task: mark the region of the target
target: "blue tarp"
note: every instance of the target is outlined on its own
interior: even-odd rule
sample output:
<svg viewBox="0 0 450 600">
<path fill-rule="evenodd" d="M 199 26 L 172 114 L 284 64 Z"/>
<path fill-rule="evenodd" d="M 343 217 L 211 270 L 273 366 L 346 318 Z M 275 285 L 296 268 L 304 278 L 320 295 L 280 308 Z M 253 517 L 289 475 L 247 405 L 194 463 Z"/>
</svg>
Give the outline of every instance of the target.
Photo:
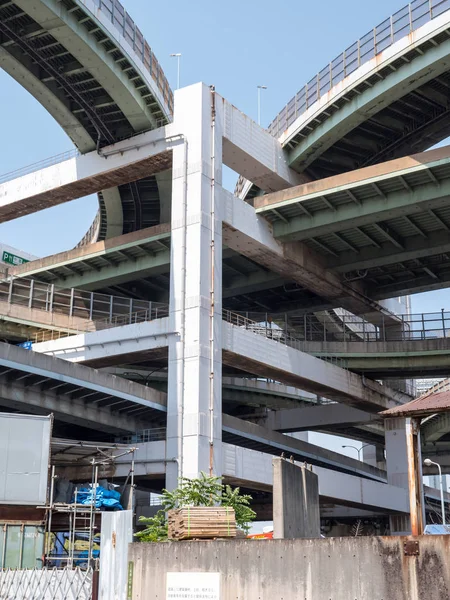
<svg viewBox="0 0 450 600">
<path fill-rule="evenodd" d="M 114 510 L 124 510 L 120 503 L 121 494 L 113 490 L 108 490 L 101 486 L 97 486 L 95 496 L 95 507 L 99 508 L 103 507 Z M 91 505 L 94 500 L 94 494 L 92 488 L 80 488 L 77 493 L 77 503 L 85 505 Z M 75 503 L 75 496 L 73 496 L 71 502 Z"/>
</svg>

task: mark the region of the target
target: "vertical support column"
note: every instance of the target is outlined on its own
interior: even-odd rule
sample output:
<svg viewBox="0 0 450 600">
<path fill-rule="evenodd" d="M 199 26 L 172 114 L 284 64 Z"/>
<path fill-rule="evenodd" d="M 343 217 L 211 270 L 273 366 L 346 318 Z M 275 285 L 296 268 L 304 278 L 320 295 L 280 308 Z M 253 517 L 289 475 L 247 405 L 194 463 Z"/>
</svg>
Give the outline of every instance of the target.
<svg viewBox="0 0 450 600">
<path fill-rule="evenodd" d="M 422 460 L 421 454 L 420 431 L 420 418 L 408 418 L 406 421 L 406 435 L 408 455 L 408 475 L 410 506 L 410 518 L 412 535 L 416 536 L 423 535 L 425 518 L 424 510 L 423 493 Z"/>
<path fill-rule="evenodd" d="M 379 446 L 371 445 L 365 445 L 363 449 L 363 458 L 364 462 L 377 468 L 384 470 L 386 469 L 386 463 L 383 448 Z"/>
<path fill-rule="evenodd" d="M 406 490 L 410 490 L 409 479 L 408 454 L 408 446 L 406 420 L 403 418 L 385 419 L 386 464 L 387 470 L 388 483 L 392 485 L 404 488 Z M 409 516 L 406 515 L 390 516 L 391 533 L 394 535 L 409 535 L 411 532 L 411 524 Z M 418 450 L 420 462 L 420 446 Z"/>
<path fill-rule="evenodd" d="M 171 268 L 170 317 L 173 327 L 180 334 L 171 338 L 169 344 L 167 443 L 167 458 L 177 458 L 178 463 L 167 463 L 166 486 L 170 490 L 177 486 L 178 477 L 195 477 L 201 472 L 220 476 L 222 467 L 221 447 L 222 381 L 222 346 L 221 342 L 222 324 L 222 215 L 217 201 L 222 180 L 222 132 L 219 126 L 223 119 L 215 118 L 215 112 L 223 110 L 221 106 L 215 106 L 215 95 L 206 85 L 198 84 L 175 92 L 174 128 L 182 134 L 182 140 L 173 147 L 172 207 L 171 216 Z"/>
</svg>

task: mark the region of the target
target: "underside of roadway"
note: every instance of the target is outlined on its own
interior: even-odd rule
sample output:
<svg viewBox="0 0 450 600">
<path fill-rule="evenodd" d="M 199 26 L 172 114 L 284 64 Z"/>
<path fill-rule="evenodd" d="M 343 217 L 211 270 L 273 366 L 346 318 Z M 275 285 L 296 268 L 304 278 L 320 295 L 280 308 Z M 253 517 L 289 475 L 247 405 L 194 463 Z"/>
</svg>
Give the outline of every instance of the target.
<svg viewBox="0 0 450 600">
<path fill-rule="evenodd" d="M 82 153 L 88 152 L 165 124 L 171 120 L 173 109 L 173 95 L 159 63 L 129 15 L 119 3 L 95 3 L 87 0 L 16 0 L 0 3 L 0 66 L 41 103 L 55 119 Z M 157 176 L 147 173 L 134 182 L 108 185 L 99 193 L 99 213 L 82 243 L 88 243 L 158 224 L 160 217 L 160 193 Z M 113 8 L 116 16 L 111 17 Z"/>
<path fill-rule="evenodd" d="M 448 377 L 450 370 L 450 338 L 437 338 L 424 340 L 385 342 L 304 342 L 303 348 L 308 354 L 325 359 L 338 359 L 342 366 L 356 373 L 369 375 L 373 379 L 437 377 Z"/>
<path fill-rule="evenodd" d="M 364 380 L 355 374 L 290 347 L 223 321 L 222 325 L 223 347 L 223 364 L 234 372 L 267 378 L 334 400 L 375 412 L 403 403 L 409 399 L 406 395 L 392 390 L 374 381 Z M 156 319 L 151 322 L 84 334 L 54 341 L 35 344 L 34 350 L 82 363 L 98 369 L 126 364 L 134 365 L 151 364 L 156 368 L 166 368 L 168 359 L 168 346 L 167 335 L 177 334 L 170 331 L 169 319 Z"/>
</svg>

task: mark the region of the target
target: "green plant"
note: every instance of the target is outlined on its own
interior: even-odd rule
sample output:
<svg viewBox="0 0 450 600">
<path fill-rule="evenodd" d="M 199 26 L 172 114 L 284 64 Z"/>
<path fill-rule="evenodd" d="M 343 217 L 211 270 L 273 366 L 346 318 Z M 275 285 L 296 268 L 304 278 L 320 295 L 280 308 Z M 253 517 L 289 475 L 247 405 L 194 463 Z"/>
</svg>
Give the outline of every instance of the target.
<svg viewBox="0 0 450 600">
<path fill-rule="evenodd" d="M 219 477 L 209 476 L 202 472 L 199 477 L 194 479 L 184 478 L 180 478 L 178 488 L 171 492 L 165 489 L 163 490 L 162 499 L 162 505 L 166 511 L 171 509 L 195 506 L 213 506 L 220 503 L 223 487 Z"/>
<path fill-rule="evenodd" d="M 166 541 L 168 536 L 166 511 L 174 509 L 187 507 L 212 506 L 218 505 L 234 508 L 237 527 L 246 533 L 249 531 L 251 522 L 255 519 L 256 514 L 250 507 L 251 495 L 241 495 L 239 487 L 234 489 L 227 485 L 222 484 L 219 477 L 209 476 L 202 472 L 197 479 L 180 478 L 178 488 L 171 492 L 164 489 L 162 495 L 162 509 L 153 518 L 140 517 L 139 522 L 147 526 L 144 530 L 135 535 L 141 542 L 159 542 Z"/>
<path fill-rule="evenodd" d="M 150 518 L 142 517 L 139 518 L 139 522 L 147 526 L 145 529 L 135 534 L 139 541 L 146 542 L 160 542 L 167 541 L 168 531 L 165 510 L 159 510 L 155 516 Z"/>
<path fill-rule="evenodd" d="M 250 503 L 253 498 L 249 495 L 240 495 L 240 488 L 232 488 L 228 485 L 223 487 L 221 503 L 222 506 L 228 506 L 234 509 L 237 527 L 248 534 L 251 526 L 251 522 L 255 519 L 256 513 L 250 507 Z"/>
</svg>

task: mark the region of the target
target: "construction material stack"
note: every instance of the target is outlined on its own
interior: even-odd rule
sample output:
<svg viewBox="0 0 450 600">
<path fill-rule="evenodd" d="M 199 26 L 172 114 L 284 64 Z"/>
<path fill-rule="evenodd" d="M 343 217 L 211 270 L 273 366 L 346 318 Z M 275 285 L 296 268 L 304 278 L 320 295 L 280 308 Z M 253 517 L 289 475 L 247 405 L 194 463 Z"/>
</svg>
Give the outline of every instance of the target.
<svg viewBox="0 0 450 600">
<path fill-rule="evenodd" d="M 210 539 L 223 538 L 236 538 L 236 526 L 235 513 L 233 509 L 229 507 L 187 507 L 179 509 L 168 511 L 168 538 L 174 540 Z"/>
</svg>

